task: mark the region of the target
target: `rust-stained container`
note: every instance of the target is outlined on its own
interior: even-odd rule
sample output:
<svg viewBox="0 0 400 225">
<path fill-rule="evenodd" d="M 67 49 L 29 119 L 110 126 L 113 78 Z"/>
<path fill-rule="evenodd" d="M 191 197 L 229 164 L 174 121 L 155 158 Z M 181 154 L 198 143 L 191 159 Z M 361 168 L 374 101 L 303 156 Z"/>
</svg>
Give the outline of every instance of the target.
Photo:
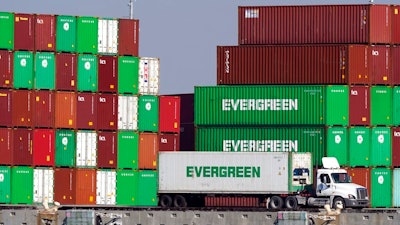
<svg viewBox="0 0 400 225">
<path fill-rule="evenodd" d="M 0 117 L 0 126 L 9 127 L 13 126 L 12 125 L 13 120 L 12 107 L 12 95 L 13 97 L 12 90 L 10 89 L 0 89 L 0 110 L 2 115 Z"/>
<path fill-rule="evenodd" d="M 31 127 L 33 124 L 32 119 L 33 121 L 33 92 L 30 90 L 13 90 L 13 95 L 12 114 L 13 118 L 12 121 L 12 125 L 15 127 Z"/>
<path fill-rule="evenodd" d="M 35 23 L 35 50 L 38 51 L 55 51 L 56 33 L 56 17 L 53 15 L 46 15 L 36 14 Z"/>
<path fill-rule="evenodd" d="M 378 85 L 382 84 L 383 85 L 393 85 L 392 74 L 392 66 L 390 56 L 391 58 L 391 46 L 383 45 L 374 45 L 372 46 L 368 46 L 368 66 L 370 81 L 371 84 Z M 396 63 L 395 66 L 399 66 Z"/>
<path fill-rule="evenodd" d="M 117 167 L 117 141 L 118 137 L 116 131 L 98 131 L 98 139 L 97 146 L 98 150 L 97 157 L 97 167 L 100 168 L 105 168 L 116 169 Z"/>
<path fill-rule="evenodd" d="M 76 186 L 75 173 L 75 169 L 69 168 L 58 168 L 58 167 L 54 169 L 54 201 L 58 202 L 62 205 L 70 205 L 75 204 L 76 200 L 76 193 L 77 191 Z"/>
<path fill-rule="evenodd" d="M 400 127 L 393 127 L 391 128 L 392 136 L 392 166 L 395 167 L 400 167 Z"/>
<path fill-rule="evenodd" d="M 139 56 L 139 20 L 135 19 L 119 19 L 119 28 L 118 32 L 119 32 L 118 36 L 119 40 L 118 47 L 118 54 L 121 55 Z"/>
<path fill-rule="evenodd" d="M 392 33 L 392 24 L 391 5 L 359 4 L 361 5 L 324 5 L 280 6 L 238 6 L 238 44 L 293 44 L 297 43 L 301 44 L 310 43 L 314 44 L 319 43 L 392 43 L 391 37 Z"/>
<path fill-rule="evenodd" d="M 13 56 L 14 58 L 13 53 L 14 52 L 5 50 L 0 50 L 0 88 L 12 88 L 13 86 L 13 69 L 14 65 L 12 64 L 14 63 Z"/>
<path fill-rule="evenodd" d="M 400 67 L 398 63 L 400 62 L 400 46 L 392 46 L 391 51 L 391 55 L 392 73 L 392 81 L 393 85 L 400 85 Z M 400 30 L 399 28 L 398 30 Z"/>
<path fill-rule="evenodd" d="M 76 127 L 79 129 L 89 129 L 93 130 L 97 128 L 97 105 L 98 101 L 96 93 L 80 92 L 76 94 L 77 98 L 76 105 Z"/>
<path fill-rule="evenodd" d="M 78 168 L 80 169 L 76 169 L 76 199 L 75 203 L 78 205 L 92 205 L 96 204 L 96 169 L 88 169 Z"/>
<path fill-rule="evenodd" d="M 118 90 L 118 57 L 114 56 L 98 56 L 98 92 L 109 92 L 116 93 Z"/>
<path fill-rule="evenodd" d="M 180 149 L 180 134 L 178 133 L 159 133 L 158 137 L 159 139 L 159 151 L 179 151 Z"/>
<path fill-rule="evenodd" d="M 53 129 L 34 129 L 33 132 L 33 166 L 46 166 L 53 167 L 55 164 L 55 133 Z"/>
<path fill-rule="evenodd" d="M 0 128 L 0 156 L 1 154 L 0 161 L 0 165 L 12 165 L 13 157 L 13 129 L 11 128 Z"/>
<path fill-rule="evenodd" d="M 55 126 L 57 128 L 76 128 L 76 102 L 77 98 L 75 92 L 65 92 L 60 91 L 55 93 Z"/>
<path fill-rule="evenodd" d="M 168 132 L 175 133 L 179 133 L 180 129 L 180 114 L 181 106 L 180 97 L 178 96 L 159 96 L 159 132 L 163 132 L 168 133 Z"/>
<path fill-rule="evenodd" d="M 13 131 L 13 165 L 18 165 L 31 166 L 33 162 L 32 146 L 33 136 L 33 130 L 29 128 L 15 128 Z"/>
<path fill-rule="evenodd" d="M 68 53 L 57 53 L 56 56 L 56 90 L 63 91 L 76 91 L 77 89 L 76 83 L 77 81 L 77 56 L 76 54 Z"/>
<path fill-rule="evenodd" d="M 392 33 L 391 40 L 392 38 L 392 43 L 400 43 L 400 29 L 398 29 L 400 26 L 400 5 L 392 5 L 391 11 L 392 23 L 392 27 L 391 29 Z"/>
<path fill-rule="evenodd" d="M 158 134 L 156 133 L 148 133 L 142 132 L 140 133 L 139 134 L 139 143 L 138 158 L 139 156 L 138 165 L 138 169 L 141 170 L 145 170 L 149 169 L 156 170 L 158 166 L 157 165 L 157 160 L 158 156 L 159 146 Z"/>
<path fill-rule="evenodd" d="M 369 125 L 370 123 L 370 108 L 371 110 L 370 101 L 370 90 L 369 86 L 351 86 L 350 88 L 349 105 L 349 125 Z"/>
<path fill-rule="evenodd" d="M 371 188 L 371 172 L 369 167 L 360 167 L 356 168 L 347 168 L 348 173 L 351 177 L 352 178 L 352 182 L 358 184 L 367 188 L 369 197 L 372 195 L 370 194 Z"/>
<path fill-rule="evenodd" d="M 34 51 L 35 39 L 35 20 L 36 16 L 33 14 L 27 14 L 15 13 L 14 22 L 14 50 L 25 50 Z"/>
<path fill-rule="evenodd" d="M 36 127 L 43 127 L 50 128 L 54 127 L 55 119 L 55 95 L 54 91 L 44 90 L 35 90 L 33 93 L 33 107 L 34 111 L 33 116 L 33 126 Z"/>
<path fill-rule="evenodd" d="M 117 130 L 118 120 L 118 96 L 117 94 L 107 93 L 98 93 L 97 96 L 97 129 L 100 130 Z"/>
</svg>

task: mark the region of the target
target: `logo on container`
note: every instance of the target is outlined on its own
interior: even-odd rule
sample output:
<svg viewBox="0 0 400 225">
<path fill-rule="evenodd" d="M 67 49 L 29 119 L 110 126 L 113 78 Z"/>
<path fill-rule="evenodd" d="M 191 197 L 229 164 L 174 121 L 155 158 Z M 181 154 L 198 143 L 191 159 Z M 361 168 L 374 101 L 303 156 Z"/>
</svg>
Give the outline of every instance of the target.
<svg viewBox="0 0 400 225">
<path fill-rule="evenodd" d="M 398 131 L 394 131 L 393 134 L 393 136 L 398 137 L 400 137 L 400 132 Z"/>
<path fill-rule="evenodd" d="M 91 66 L 90 62 L 85 62 L 84 67 L 86 70 L 90 70 Z"/>
<path fill-rule="evenodd" d="M 375 50 L 372 50 L 372 55 L 375 56 L 379 56 L 379 51 Z"/>
<path fill-rule="evenodd" d="M 167 144 L 168 143 L 168 139 L 164 138 L 161 138 L 160 142 L 164 144 Z"/>
<path fill-rule="evenodd" d="M 223 151 L 246 152 L 298 152 L 298 140 L 223 140 Z"/>
<path fill-rule="evenodd" d="M 147 111 L 150 111 L 152 107 L 151 104 L 152 103 L 147 102 L 149 103 L 146 103 L 145 107 Z"/>
<path fill-rule="evenodd" d="M 26 63 L 26 58 L 25 60 L 24 58 L 20 60 L 20 64 L 22 67 L 26 67 L 27 61 Z"/>
<path fill-rule="evenodd" d="M 99 97 L 99 102 L 104 103 L 106 103 L 106 98 L 102 97 Z"/>
<path fill-rule="evenodd" d="M 37 18 L 37 24 L 44 24 L 44 23 L 43 19 L 41 19 Z"/>
<path fill-rule="evenodd" d="M 63 137 L 62 140 L 62 144 L 66 146 L 67 144 L 68 146 L 68 138 L 67 137 Z"/>
<path fill-rule="evenodd" d="M 358 96 L 358 91 L 356 90 L 351 90 L 351 95 Z"/>
<path fill-rule="evenodd" d="M 230 52 L 231 51 L 227 50 L 225 52 L 225 73 L 229 74 L 230 72 L 230 61 L 229 63 L 230 56 Z"/>
<path fill-rule="evenodd" d="M 106 65 L 106 60 L 102 59 L 100 59 L 99 62 L 99 64 Z"/>
<path fill-rule="evenodd" d="M 85 97 L 83 96 L 79 96 L 77 97 L 78 101 L 83 102 L 85 101 Z"/>
<path fill-rule="evenodd" d="M 42 59 L 42 66 L 43 68 L 47 68 L 48 64 L 48 62 L 45 58 L 43 61 Z"/>
<path fill-rule="evenodd" d="M 65 23 L 63 24 L 63 28 L 65 31 L 69 31 L 69 26 L 70 28 L 69 23 Z"/>
<path fill-rule="evenodd" d="M 106 137 L 101 135 L 99 135 L 99 141 L 106 141 Z"/>
</svg>

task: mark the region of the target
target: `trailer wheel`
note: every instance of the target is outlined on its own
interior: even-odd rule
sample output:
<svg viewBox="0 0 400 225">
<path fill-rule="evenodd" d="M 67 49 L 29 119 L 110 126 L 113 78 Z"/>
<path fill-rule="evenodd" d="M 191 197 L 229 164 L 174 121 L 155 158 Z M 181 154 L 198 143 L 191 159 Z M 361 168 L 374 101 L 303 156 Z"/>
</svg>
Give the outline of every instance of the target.
<svg viewBox="0 0 400 225">
<path fill-rule="evenodd" d="M 292 196 L 288 196 L 285 200 L 285 205 L 287 209 L 291 209 L 296 210 L 298 209 L 298 203 L 296 197 Z"/>
<path fill-rule="evenodd" d="M 176 195 L 174 198 L 174 205 L 175 207 L 184 208 L 188 205 L 187 204 L 185 197 L 181 195 Z"/>
<path fill-rule="evenodd" d="M 272 196 L 270 201 L 269 206 L 272 209 L 281 209 L 283 205 L 283 201 L 281 197 L 277 196 Z"/>
<path fill-rule="evenodd" d="M 346 208 L 345 207 L 345 202 L 343 198 L 341 197 L 336 197 L 333 201 L 333 206 L 336 210 L 338 208 L 338 204 L 341 204 L 342 205 L 342 209 Z"/>
<path fill-rule="evenodd" d="M 160 206 L 164 208 L 166 208 L 171 207 L 172 203 L 172 198 L 168 195 L 162 195 L 160 198 L 159 203 L 160 201 Z"/>
</svg>

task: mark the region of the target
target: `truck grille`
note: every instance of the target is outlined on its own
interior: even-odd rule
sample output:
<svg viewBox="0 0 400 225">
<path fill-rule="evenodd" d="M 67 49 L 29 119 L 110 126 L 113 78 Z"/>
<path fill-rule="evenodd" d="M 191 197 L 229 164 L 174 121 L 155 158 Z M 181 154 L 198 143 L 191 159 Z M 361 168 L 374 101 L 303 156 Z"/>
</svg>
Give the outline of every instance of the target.
<svg viewBox="0 0 400 225">
<path fill-rule="evenodd" d="M 368 199 L 368 194 L 367 189 L 363 188 L 358 188 L 357 191 L 357 199 Z"/>
</svg>

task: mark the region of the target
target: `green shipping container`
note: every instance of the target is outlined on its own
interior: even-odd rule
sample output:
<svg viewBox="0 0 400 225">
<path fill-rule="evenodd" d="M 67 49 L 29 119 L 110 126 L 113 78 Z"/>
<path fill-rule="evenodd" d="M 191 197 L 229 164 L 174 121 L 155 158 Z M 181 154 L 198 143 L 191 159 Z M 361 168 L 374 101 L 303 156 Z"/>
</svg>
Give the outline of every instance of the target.
<svg viewBox="0 0 400 225">
<path fill-rule="evenodd" d="M 98 52 L 98 18 L 94 17 L 77 17 L 77 35 L 76 33 L 77 39 L 77 52 L 80 53 L 86 53 L 97 54 Z"/>
<path fill-rule="evenodd" d="M 116 185 L 116 204 L 118 205 L 131 206 L 136 206 L 137 204 L 138 190 L 138 186 L 139 176 L 137 171 L 131 170 L 117 170 L 116 179 L 117 180 Z"/>
<path fill-rule="evenodd" d="M 392 207 L 392 172 L 390 168 L 375 168 L 371 169 L 371 205 L 373 208 L 380 207 Z"/>
<path fill-rule="evenodd" d="M 395 86 L 394 88 L 393 86 L 393 118 L 393 122 L 392 120 L 394 126 L 399 126 L 400 124 L 400 88 L 399 86 Z"/>
<path fill-rule="evenodd" d="M 370 142 L 371 136 L 369 127 L 350 127 L 349 130 L 349 165 L 352 167 L 360 166 L 365 167 L 369 167 L 370 163 Z"/>
<path fill-rule="evenodd" d="M 138 188 L 137 205 L 142 206 L 157 206 L 158 204 L 158 199 L 157 195 L 158 187 L 158 173 L 157 171 L 149 170 L 141 170 L 140 172 L 139 170 Z"/>
<path fill-rule="evenodd" d="M 143 131 L 154 132 L 158 132 L 159 110 L 159 103 L 158 96 L 142 95 L 138 97 L 138 131 L 145 132 Z"/>
<path fill-rule="evenodd" d="M 139 71 L 139 59 L 138 57 L 128 56 L 119 56 L 118 59 L 118 93 L 123 94 L 138 94 Z"/>
<path fill-rule="evenodd" d="M 76 134 L 74 130 L 66 130 L 62 129 L 60 130 L 56 130 L 56 137 L 55 143 L 56 141 L 55 152 L 55 163 L 56 167 L 75 167 L 76 145 Z"/>
<path fill-rule="evenodd" d="M 117 168 L 122 169 L 138 169 L 138 145 L 139 135 L 137 132 L 129 131 L 118 131 L 118 138 L 117 143 L 118 147 L 117 158 Z"/>
<path fill-rule="evenodd" d="M 56 30 L 56 51 L 59 52 L 76 52 L 76 42 L 77 24 L 76 17 L 74 16 L 59 15 L 58 17 L 57 15 Z"/>
<path fill-rule="evenodd" d="M 338 161 L 341 166 L 347 166 L 349 165 L 348 154 L 349 150 L 348 149 L 348 128 L 346 127 L 328 127 L 326 131 L 326 144 L 327 144 L 326 148 L 327 156 L 332 157 L 336 157 Z"/>
<path fill-rule="evenodd" d="M 32 167 L 22 166 L 16 166 L 11 168 L 11 191 L 12 189 L 11 196 L 11 203 L 14 204 L 32 204 L 33 200 L 33 169 Z"/>
<path fill-rule="evenodd" d="M 14 15 L 13 13 L 5 12 L 0 12 L 0 29 L 1 33 L 0 38 L 0 49 L 4 49 L 13 50 L 14 48 Z"/>
<path fill-rule="evenodd" d="M 371 86 L 370 90 L 371 94 L 371 125 L 392 125 L 393 105 L 393 95 L 392 91 L 393 91 L 392 87 L 388 86 Z"/>
<path fill-rule="evenodd" d="M 98 59 L 96 55 L 82 54 L 78 56 L 78 62 L 77 83 L 77 90 L 80 91 L 87 91 L 96 92 L 98 89 Z"/>
<path fill-rule="evenodd" d="M 392 139 L 391 129 L 388 127 L 373 127 L 371 130 L 371 137 L 370 160 L 370 166 L 391 166 L 392 162 L 392 144 L 391 137 Z"/>
<path fill-rule="evenodd" d="M 326 88 L 326 125 L 330 126 L 337 125 L 347 126 L 349 123 L 349 86 L 345 85 L 328 85 Z"/>
<path fill-rule="evenodd" d="M 24 88 L 29 89 L 33 89 L 34 67 L 34 59 L 33 52 L 25 51 L 18 51 L 14 52 L 14 77 L 13 75 L 14 83 L 14 88 L 17 89 Z"/>
<path fill-rule="evenodd" d="M 325 86 L 312 85 L 270 86 L 258 85 L 260 86 L 252 86 L 242 85 L 240 86 L 211 86 L 195 87 L 194 99 L 195 105 L 194 113 L 195 119 L 195 125 L 201 126 L 206 125 L 325 125 Z"/>
<path fill-rule="evenodd" d="M 55 57 L 54 53 L 48 52 L 36 52 L 35 57 L 35 89 L 41 89 L 54 90 L 55 88 Z"/>
<path fill-rule="evenodd" d="M 0 166 L 0 203 L 10 203 L 11 201 L 11 167 L 7 166 Z"/>
</svg>

